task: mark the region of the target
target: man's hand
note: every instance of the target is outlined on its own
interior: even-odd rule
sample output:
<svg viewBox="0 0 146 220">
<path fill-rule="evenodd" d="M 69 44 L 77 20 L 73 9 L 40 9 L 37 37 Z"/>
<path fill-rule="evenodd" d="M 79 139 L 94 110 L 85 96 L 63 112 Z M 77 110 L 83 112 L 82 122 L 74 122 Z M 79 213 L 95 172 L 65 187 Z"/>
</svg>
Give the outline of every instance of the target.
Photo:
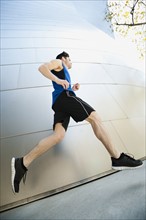
<svg viewBox="0 0 146 220">
<path fill-rule="evenodd" d="M 78 83 L 74 84 L 72 88 L 74 90 L 72 91 L 76 91 L 79 90 L 80 86 L 80 85 L 81 84 Z"/>
<path fill-rule="evenodd" d="M 64 89 L 68 89 L 69 87 L 69 82 L 67 80 L 63 80 L 58 78 L 56 81 L 57 84 L 61 85 Z"/>
</svg>

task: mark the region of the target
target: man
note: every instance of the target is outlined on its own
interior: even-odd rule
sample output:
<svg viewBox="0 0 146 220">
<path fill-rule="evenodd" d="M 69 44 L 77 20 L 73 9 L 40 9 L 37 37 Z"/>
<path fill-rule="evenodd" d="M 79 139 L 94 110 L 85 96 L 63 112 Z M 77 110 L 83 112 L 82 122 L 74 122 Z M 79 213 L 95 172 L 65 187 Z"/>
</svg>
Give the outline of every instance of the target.
<svg viewBox="0 0 146 220">
<path fill-rule="evenodd" d="M 22 179 L 26 174 L 28 166 L 37 158 L 44 153 L 50 149 L 50 148 L 58 143 L 64 138 L 66 130 L 67 130 L 70 118 L 71 117 L 77 122 L 85 120 L 89 122 L 91 125 L 95 135 L 103 144 L 109 153 L 111 157 L 112 163 L 112 168 L 119 170 L 133 168 L 142 166 L 142 160 L 137 160 L 125 154 L 118 151 L 112 144 L 110 138 L 102 124 L 101 120 L 94 109 L 88 104 L 78 97 L 76 96 L 75 91 L 79 89 L 80 85 L 77 83 L 71 87 L 71 81 L 70 76 L 68 70 L 72 67 L 72 63 L 69 56 L 66 52 L 63 52 L 57 56 L 56 59 L 44 64 L 39 67 L 39 71 L 46 77 L 52 81 L 54 87 L 52 108 L 55 112 L 54 117 L 53 134 L 39 142 L 36 147 L 23 157 L 21 158 L 12 158 L 11 166 L 12 172 L 12 186 L 14 193 L 19 193 L 19 184 Z"/>
</svg>

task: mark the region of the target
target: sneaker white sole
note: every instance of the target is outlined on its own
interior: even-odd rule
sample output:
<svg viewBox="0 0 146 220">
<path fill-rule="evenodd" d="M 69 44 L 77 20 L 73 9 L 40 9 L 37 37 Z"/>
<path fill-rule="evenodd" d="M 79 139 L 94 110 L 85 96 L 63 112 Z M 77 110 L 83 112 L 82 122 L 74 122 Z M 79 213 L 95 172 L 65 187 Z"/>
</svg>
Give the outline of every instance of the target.
<svg viewBox="0 0 146 220">
<path fill-rule="evenodd" d="M 12 189 L 15 195 L 14 181 L 16 171 L 15 170 L 15 158 L 12 158 L 11 163 L 11 181 Z"/>
<path fill-rule="evenodd" d="M 143 163 L 142 165 L 135 167 L 128 167 L 122 166 L 124 167 L 117 167 L 113 166 L 111 167 L 115 170 L 120 170 L 118 171 L 123 170 L 130 170 L 137 169 L 143 166 Z"/>
</svg>

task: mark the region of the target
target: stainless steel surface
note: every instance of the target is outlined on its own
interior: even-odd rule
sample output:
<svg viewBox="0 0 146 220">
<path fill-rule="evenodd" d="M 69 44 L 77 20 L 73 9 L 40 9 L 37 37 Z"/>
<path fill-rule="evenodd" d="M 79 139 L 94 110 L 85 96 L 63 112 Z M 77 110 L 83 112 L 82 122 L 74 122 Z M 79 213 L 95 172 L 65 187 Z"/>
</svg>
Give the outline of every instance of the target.
<svg viewBox="0 0 146 220">
<path fill-rule="evenodd" d="M 2 20 L 1 33 L 2 39 L 1 80 L 1 178 L 1 205 L 3 208 L 18 203 L 20 204 L 39 194 L 44 194 L 70 184 L 74 184 L 96 175 L 100 175 L 111 170 L 111 162 L 108 154 L 100 142 L 95 138 L 91 129 L 87 122 L 75 123 L 72 119 L 65 138 L 61 143 L 39 158 L 31 165 L 28 173 L 26 185 L 21 184 L 21 190 L 18 195 L 14 195 L 11 190 L 10 167 L 10 161 L 13 156 L 19 157 L 24 155 L 34 147 L 40 139 L 52 133 L 53 112 L 51 109 L 51 97 L 52 87 L 51 82 L 42 76 L 38 71 L 38 67 L 42 62 L 46 62 L 53 58 L 63 50 L 67 51 L 71 56 L 73 63 L 73 67 L 71 73 L 73 83 L 78 82 L 81 84 L 81 89 L 76 93 L 82 98 L 93 106 L 97 111 L 101 117 L 103 122 L 111 136 L 114 143 L 121 151 L 128 152 L 132 152 L 137 159 L 145 156 L 144 111 L 144 73 L 140 70 L 131 65 L 131 60 L 123 57 L 117 47 L 117 45 L 111 37 L 100 30 L 101 23 L 96 26 L 91 21 L 95 15 L 92 10 L 88 10 L 89 14 L 82 17 L 77 8 L 76 4 L 71 1 L 40 1 L 2 1 Z M 102 8 L 100 16 L 104 16 L 103 12 L 105 8 L 106 1 L 96 1 L 97 8 Z M 108 26 L 103 20 L 104 31 L 109 33 Z M 89 7 L 93 9 L 92 4 L 88 2 Z"/>
</svg>

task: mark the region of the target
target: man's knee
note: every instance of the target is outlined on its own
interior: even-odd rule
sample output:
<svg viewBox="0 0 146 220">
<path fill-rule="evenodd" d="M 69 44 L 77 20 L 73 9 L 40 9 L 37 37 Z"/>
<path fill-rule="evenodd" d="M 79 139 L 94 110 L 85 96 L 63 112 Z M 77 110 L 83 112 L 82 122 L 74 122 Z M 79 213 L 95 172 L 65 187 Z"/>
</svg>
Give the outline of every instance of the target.
<svg viewBox="0 0 146 220">
<path fill-rule="evenodd" d="M 65 135 L 65 129 L 61 126 L 63 125 L 58 126 L 60 125 L 56 125 L 55 128 L 54 135 L 56 142 L 57 143 L 61 142 L 63 139 Z"/>
<path fill-rule="evenodd" d="M 91 112 L 91 113 L 87 119 L 86 119 L 90 124 L 91 122 L 91 124 L 96 122 L 97 123 L 102 123 L 102 120 L 101 119 L 96 112 L 97 111 L 95 111 Z"/>
<path fill-rule="evenodd" d="M 57 143 L 58 143 L 62 141 L 65 135 L 65 133 L 61 132 L 63 133 L 55 132 L 54 134 L 56 142 Z"/>
</svg>

